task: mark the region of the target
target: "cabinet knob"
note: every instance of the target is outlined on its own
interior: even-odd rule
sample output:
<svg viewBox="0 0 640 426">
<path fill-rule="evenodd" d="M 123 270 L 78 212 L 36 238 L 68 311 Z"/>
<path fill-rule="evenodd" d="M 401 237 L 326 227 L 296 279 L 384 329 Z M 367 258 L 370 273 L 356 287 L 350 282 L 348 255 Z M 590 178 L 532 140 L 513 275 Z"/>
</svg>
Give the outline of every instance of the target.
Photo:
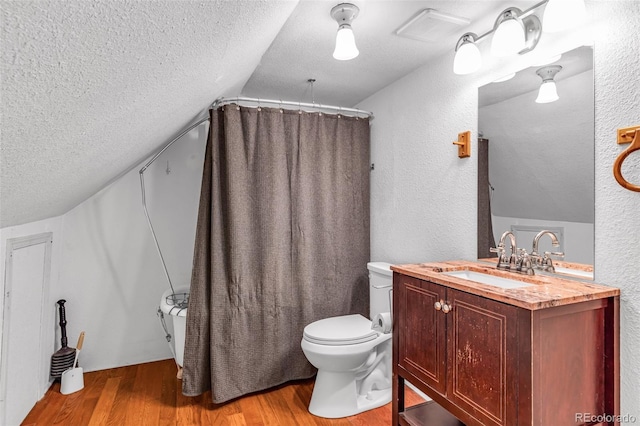
<svg viewBox="0 0 640 426">
<path fill-rule="evenodd" d="M 442 308 L 442 301 L 438 301 L 436 302 L 435 302 L 434 306 L 435 310 L 440 311 Z"/>
<path fill-rule="evenodd" d="M 445 304 L 442 305 L 442 312 L 446 314 L 450 312 L 451 310 L 451 306 L 445 303 Z"/>
</svg>

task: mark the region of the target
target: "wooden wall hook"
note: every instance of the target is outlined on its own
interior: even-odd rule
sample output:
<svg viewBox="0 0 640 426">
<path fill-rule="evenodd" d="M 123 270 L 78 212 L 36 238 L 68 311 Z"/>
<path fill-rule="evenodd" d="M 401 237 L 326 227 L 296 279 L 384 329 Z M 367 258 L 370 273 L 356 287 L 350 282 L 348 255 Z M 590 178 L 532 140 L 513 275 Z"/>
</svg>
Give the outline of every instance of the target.
<svg viewBox="0 0 640 426">
<path fill-rule="evenodd" d="M 621 171 L 622 165 L 625 159 L 632 153 L 640 149 L 640 125 L 635 130 L 630 146 L 619 155 L 616 159 L 613 166 L 613 170 L 614 176 L 616 180 L 620 185 L 629 190 L 636 192 L 640 192 L 640 186 L 632 184 L 625 180 L 623 176 Z M 627 136 L 630 132 L 626 132 Z M 624 143 L 623 141 L 618 143 Z"/>
<path fill-rule="evenodd" d="M 469 131 L 458 134 L 458 141 L 453 142 L 454 145 L 458 145 L 458 154 L 459 158 L 470 157 L 471 153 L 471 132 Z"/>
</svg>

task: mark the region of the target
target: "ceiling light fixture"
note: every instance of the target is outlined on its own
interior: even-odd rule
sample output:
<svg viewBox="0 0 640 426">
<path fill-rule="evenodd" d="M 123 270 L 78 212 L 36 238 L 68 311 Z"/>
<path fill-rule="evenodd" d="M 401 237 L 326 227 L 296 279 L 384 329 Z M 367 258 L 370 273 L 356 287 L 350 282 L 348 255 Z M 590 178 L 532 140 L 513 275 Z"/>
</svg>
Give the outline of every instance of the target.
<svg viewBox="0 0 640 426">
<path fill-rule="evenodd" d="M 339 26 L 336 39 L 335 49 L 333 53 L 333 57 L 338 60 L 349 60 L 358 56 L 359 52 L 356 45 L 351 23 L 357 16 L 359 12 L 359 8 L 353 4 L 349 3 L 341 3 L 332 8 L 330 13 L 333 19 L 336 20 Z"/>
<path fill-rule="evenodd" d="M 453 69 L 455 74 L 463 75 L 472 73 L 478 70 L 481 66 L 482 62 L 482 58 L 479 50 L 475 43 L 477 35 L 473 33 L 465 33 L 459 40 L 456 46 L 456 52 L 454 60 L 454 67 Z"/>
<path fill-rule="evenodd" d="M 536 72 L 542 79 L 542 83 L 540 87 L 537 99 L 534 101 L 537 103 L 548 103 L 553 102 L 559 99 L 557 92 L 556 84 L 554 78 L 557 73 L 562 70 L 562 66 L 557 65 L 540 68 Z"/>
</svg>

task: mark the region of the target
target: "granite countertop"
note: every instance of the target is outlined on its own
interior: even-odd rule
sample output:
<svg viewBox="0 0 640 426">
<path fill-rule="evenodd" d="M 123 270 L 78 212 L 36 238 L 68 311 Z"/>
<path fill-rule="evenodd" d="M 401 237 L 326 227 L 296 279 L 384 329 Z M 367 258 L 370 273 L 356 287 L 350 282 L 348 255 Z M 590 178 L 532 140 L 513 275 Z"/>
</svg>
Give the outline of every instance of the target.
<svg viewBox="0 0 640 426">
<path fill-rule="evenodd" d="M 414 264 L 392 265 L 391 270 L 409 276 L 433 282 L 441 285 L 530 310 L 535 310 L 616 296 L 620 294 L 619 289 L 595 283 L 562 278 L 557 276 L 537 275 L 532 276 L 499 270 L 482 262 L 462 261 L 452 261 Z M 533 285 L 517 288 L 503 288 L 442 274 L 449 271 L 468 270 L 527 283 Z"/>
</svg>

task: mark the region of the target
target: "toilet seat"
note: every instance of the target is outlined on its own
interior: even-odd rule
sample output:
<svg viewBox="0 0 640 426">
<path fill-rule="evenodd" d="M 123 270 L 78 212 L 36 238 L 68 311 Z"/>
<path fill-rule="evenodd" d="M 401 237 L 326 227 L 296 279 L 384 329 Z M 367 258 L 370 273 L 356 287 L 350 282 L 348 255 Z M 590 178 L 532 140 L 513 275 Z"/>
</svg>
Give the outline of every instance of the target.
<svg viewBox="0 0 640 426">
<path fill-rule="evenodd" d="M 375 339 L 379 336 L 378 332 L 371 329 L 371 321 L 359 314 L 355 314 L 323 319 L 312 323 L 308 325 L 304 328 L 303 338 L 309 342 L 321 345 L 338 346 L 359 344 L 371 341 Z"/>
</svg>

